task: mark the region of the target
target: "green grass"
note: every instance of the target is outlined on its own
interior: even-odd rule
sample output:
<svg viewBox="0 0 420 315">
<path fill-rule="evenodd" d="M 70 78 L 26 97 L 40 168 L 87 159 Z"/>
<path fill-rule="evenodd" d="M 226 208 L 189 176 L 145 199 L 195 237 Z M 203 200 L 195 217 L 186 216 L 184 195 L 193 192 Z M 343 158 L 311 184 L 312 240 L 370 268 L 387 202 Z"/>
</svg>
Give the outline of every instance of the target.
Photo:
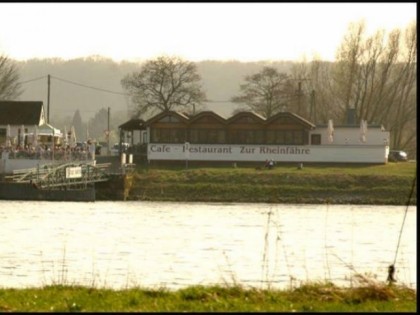
<svg viewBox="0 0 420 315">
<path fill-rule="evenodd" d="M 129 179 L 130 185 L 126 195 L 128 200 L 177 201 L 228 202 L 306 203 L 363 204 L 378 204 L 401 205 L 406 204 L 410 194 L 416 170 L 416 163 L 389 163 L 385 165 L 318 166 L 306 166 L 300 171 L 296 166 L 280 165 L 271 170 L 252 167 L 232 168 L 223 167 L 205 168 L 162 168 L 146 169 L 138 168 L 135 174 Z M 416 204 L 416 190 L 410 201 L 411 204 Z"/>
<path fill-rule="evenodd" d="M 401 176 L 412 175 L 415 173 L 416 167 L 416 162 L 400 162 L 398 163 L 390 162 L 386 164 L 333 164 L 329 165 L 323 164 L 303 164 L 303 170 L 297 169 L 297 164 L 277 164 L 275 168 L 271 170 L 264 169 L 262 166 L 260 172 L 281 173 L 300 173 L 303 171 L 306 173 L 317 174 L 329 174 L 336 173 L 340 174 L 369 175 L 383 175 L 383 174 Z M 187 169 L 183 166 L 165 166 L 160 167 L 152 167 L 148 170 L 173 171 L 180 171 L 199 170 L 215 172 L 224 172 L 229 171 L 234 174 L 243 173 L 255 173 L 256 166 L 241 167 L 235 168 L 228 166 L 201 167 L 191 166 Z M 138 165 L 137 170 L 139 172 L 145 172 L 147 169 Z"/>
<path fill-rule="evenodd" d="M 247 288 L 239 286 L 193 286 L 174 291 L 170 291 L 166 289 L 154 289 L 134 288 L 122 290 L 101 289 L 76 286 L 67 286 L 57 285 L 40 288 L 17 289 L 0 289 L 0 311 L 5 312 L 114 312 L 215 312 L 303 312 L 307 311 L 316 312 L 416 312 L 416 291 L 405 287 L 372 284 L 351 288 L 341 288 L 328 283 L 309 283 L 298 288 L 282 290 Z"/>
</svg>

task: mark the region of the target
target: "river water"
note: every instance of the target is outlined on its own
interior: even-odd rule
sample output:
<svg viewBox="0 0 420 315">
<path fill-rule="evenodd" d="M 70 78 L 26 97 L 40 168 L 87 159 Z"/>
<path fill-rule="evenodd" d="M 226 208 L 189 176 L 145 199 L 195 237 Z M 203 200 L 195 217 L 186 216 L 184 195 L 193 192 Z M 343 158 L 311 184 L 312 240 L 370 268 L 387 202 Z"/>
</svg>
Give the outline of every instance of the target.
<svg viewBox="0 0 420 315">
<path fill-rule="evenodd" d="M 53 284 L 75 284 L 118 289 L 139 286 L 143 287 L 176 289 L 191 285 L 230 284 L 241 284 L 245 286 L 286 288 L 310 281 L 330 281 L 344 286 L 357 284 L 356 272 L 381 282 L 386 280 L 388 266 L 396 260 L 396 278 L 398 282 L 414 288 L 416 284 L 416 207 L 398 206 L 327 205 L 244 204 L 148 202 L 96 202 L 92 203 L 0 201 L 0 287 L 37 287 Z"/>
</svg>

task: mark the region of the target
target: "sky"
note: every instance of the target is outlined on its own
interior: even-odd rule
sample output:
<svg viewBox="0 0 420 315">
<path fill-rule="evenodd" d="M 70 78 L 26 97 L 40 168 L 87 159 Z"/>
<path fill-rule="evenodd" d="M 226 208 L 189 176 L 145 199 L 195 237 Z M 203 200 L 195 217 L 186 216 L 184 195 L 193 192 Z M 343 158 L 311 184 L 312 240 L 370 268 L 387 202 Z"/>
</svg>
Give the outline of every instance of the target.
<svg viewBox="0 0 420 315">
<path fill-rule="evenodd" d="M 255 3 L 76 3 L 0 3 L 0 53 L 16 60 L 25 60 L 35 58 L 54 58 L 71 59 L 98 55 L 118 61 L 137 61 L 151 59 L 161 55 L 178 56 L 191 61 L 214 60 L 267 61 L 312 59 L 316 55 L 322 60 L 333 61 L 338 47 L 347 31 L 350 23 L 365 20 L 368 35 L 380 29 L 387 31 L 397 28 L 404 29 L 411 22 L 416 21 L 417 2 L 393 3 Z"/>
</svg>

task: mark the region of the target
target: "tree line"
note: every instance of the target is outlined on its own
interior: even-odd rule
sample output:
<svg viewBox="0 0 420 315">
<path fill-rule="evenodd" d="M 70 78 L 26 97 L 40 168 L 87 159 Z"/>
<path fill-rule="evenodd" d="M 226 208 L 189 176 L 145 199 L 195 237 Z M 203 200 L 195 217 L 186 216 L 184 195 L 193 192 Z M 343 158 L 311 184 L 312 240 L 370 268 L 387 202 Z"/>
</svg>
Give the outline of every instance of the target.
<svg viewBox="0 0 420 315">
<path fill-rule="evenodd" d="M 324 123 L 331 119 L 337 124 L 345 124 L 347 110 L 354 107 L 357 120 L 366 120 L 368 124 L 383 125 L 391 134 L 391 149 L 406 149 L 412 157 L 416 151 L 416 90 L 417 40 L 416 23 L 412 22 L 404 30 L 396 29 L 387 34 L 382 30 L 378 30 L 372 35 L 366 35 L 366 24 L 362 21 L 349 24 L 348 30 L 336 52 L 336 61 L 326 62 L 315 57 L 310 61 L 304 60 L 294 63 L 286 72 L 269 65 L 263 65 L 253 73 L 245 74 L 238 84 L 237 94 L 230 97 L 229 102 L 237 105 L 237 110 L 252 110 L 267 118 L 281 111 L 291 111 L 317 124 Z M 168 110 L 177 110 L 192 114 L 201 110 L 208 99 L 203 84 L 203 79 L 199 72 L 197 64 L 175 56 L 160 56 L 141 64 L 138 70 L 132 71 L 121 78 L 121 87 L 128 94 L 130 116 L 146 119 L 157 112 Z M 22 91 L 18 81 L 19 76 L 11 60 L 4 56 L 0 57 L 0 99 L 12 99 L 18 97 Z M 99 120 L 103 126 L 106 109 L 102 107 L 87 124 L 94 129 Z"/>
</svg>

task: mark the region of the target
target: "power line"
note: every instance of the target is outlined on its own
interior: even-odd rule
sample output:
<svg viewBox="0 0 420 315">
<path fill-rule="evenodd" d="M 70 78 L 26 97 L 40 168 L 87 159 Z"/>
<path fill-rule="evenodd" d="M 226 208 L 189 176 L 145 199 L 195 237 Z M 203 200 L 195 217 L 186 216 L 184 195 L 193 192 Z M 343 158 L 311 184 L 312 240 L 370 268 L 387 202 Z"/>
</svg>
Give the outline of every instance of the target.
<svg viewBox="0 0 420 315">
<path fill-rule="evenodd" d="M 27 81 L 19 82 L 20 84 L 24 84 L 34 81 L 42 79 L 44 79 L 48 76 L 43 76 L 41 77 L 40 77 L 28 80 Z"/>
<path fill-rule="evenodd" d="M 130 96 L 130 94 L 119 92 L 109 90 L 92 86 L 90 86 L 76 82 L 65 79 L 50 75 L 50 77 L 60 81 L 78 86 L 91 89 L 113 94 L 125 96 Z M 233 103 L 235 103 L 230 100 L 207 100 L 203 102 L 206 103 L 227 103 L 225 102 Z M 47 78 L 47 76 L 43 76 L 41 77 L 40 77 L 25 81 L 19 83 L 23 84 L 38 80 Z M 307 95 L 307 93 L 302 93 L 299 95 L 304 96 L 302 95 Z M 309 80 L 304 78 L 299 80 Z"/>
<path fill-rule="evenodd" d="M 232 102 L 229 100 L 207 100 L 203 102 L 207 103 L 219 103 Z"/>
<path fill-rule="evenodd" d="M 58 113 L 73 112 L 76 110 L 56 110 L 53 112 Z M 79 109 L 80 112 L 93 112 L 95 113 L 99 111 L 97 110 L 87 110 L 83 109 L 81 110 Z M 105 109 L 103 106 L 101 109 Z"/>
<path fill-rule="evenodd" d="M 96 90 L 113 94 L 121 95 L 126 96 L 130 96 L 130 95 L 125 93 L 108 90 L 91 86 L 86 85 L 72 81 L 60 78 L 53 76 L 51 76 L 52 78 L 68 83 L 79 86 Z"/>
<path fill-rule="evenodd" d="M 55 76 L 50 75 L 50 77 L 58 80 L 61 81 L 75 85 L 100 91 L 114 94 L 126 96 L 130 96 L 130 94 L 123 93 L 121 92 L 117 92 L 101 88 L 86 85 L 76 82 L 65 79 L 59 78 Z M 204 102 L 209 103 L 219 103 L 232 102 L 229 100 L 207 100 Z M 21 82 L 19 83 L 23 84 L 34 81 L 47 78 L 47 76 L 37 78 Z"/>
<path fill-rule="evenodd" d="M 311 94 L 309 92 L 305 92 L 301 91 L 303 92 L 292 94 L 284 94 L 284 97 L 288 100 L 289 100 L 303 96 L 307 96 Z M 231 100 L 205 100 L 204 103 L 227 103 L 225 102 L 232 103 L 236 103 Z"/>
</svg>

